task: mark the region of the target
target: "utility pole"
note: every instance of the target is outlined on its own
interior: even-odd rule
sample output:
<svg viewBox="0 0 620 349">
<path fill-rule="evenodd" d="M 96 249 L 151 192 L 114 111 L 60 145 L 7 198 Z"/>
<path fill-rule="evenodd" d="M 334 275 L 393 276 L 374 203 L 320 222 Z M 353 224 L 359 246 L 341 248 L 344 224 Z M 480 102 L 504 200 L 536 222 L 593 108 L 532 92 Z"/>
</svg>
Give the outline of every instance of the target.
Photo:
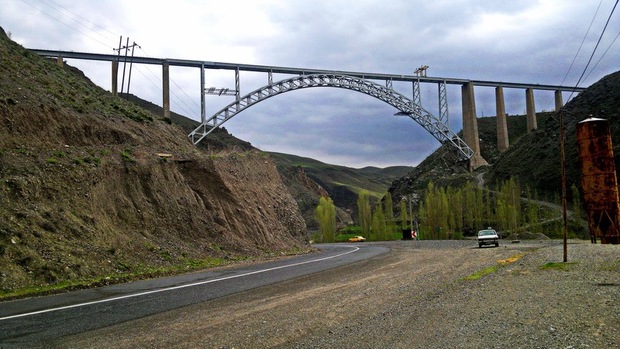
<svg viewBox="0 0 620 349">
<path fill-rule="evenodd" d="M 142 48 L 134 41 L 132 45 L 129 45 L 129 38 L 127 38 L 125 46 L 121 46 L 122 44 L 122 35 L 119 40 L 119 45 L 118 49 L 113 49 L 114 51 L 118 51 L 118 60 L 120 61 L 121 50 L 125 50 L 124 58 L 123 63 L 123 72 L 122 77 L 121 88 L 120 92 L 122 95 L 124 88 L 125 74 L 129 50 L 131 50 L 131 55 L 129 72 L 128 81 L 127 94 L 129 93 L 129 89 L 131 76 L 133 59 L 134 55 L 134 47 Z"/>
<path fill-rule="evenodd" d="M 565 158 L 565 134 L 564 117 L 565 111 L 563 107 L 559 112 L 560 124 L 560 129 L 561 161 L 561 175 L 562 197 L 563 226 L 563 261 L 565 264 L 568 260 L 567 253 L 567 232 L 568 228 L 567 215 L 566 181 Z"/>
</svg>

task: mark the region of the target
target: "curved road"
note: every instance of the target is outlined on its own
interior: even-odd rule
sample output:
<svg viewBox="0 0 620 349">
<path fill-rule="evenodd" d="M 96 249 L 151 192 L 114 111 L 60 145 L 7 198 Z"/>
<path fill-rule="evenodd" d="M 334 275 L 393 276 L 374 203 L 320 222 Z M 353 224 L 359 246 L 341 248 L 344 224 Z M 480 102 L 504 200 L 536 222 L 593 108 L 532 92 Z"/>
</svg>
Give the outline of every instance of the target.
<svg viewBox="0 0 620 349">
<path fill-rule="evenodd" d="M 91 289 L 44 297 L 12 301 L 0 303 L 0 348 L 5 349 L 14 347 L 18 348 L 37 345 L 48 340 L 68 335 L 75 334 L 147 316 L 263 286 L 326 270 L 376 256 L 388 252 L 387 247 L 370 244 L 322 244 L 315 246 L 321 249 L 318 253 L 303 255 L 288 259 L 231 268 L 193 273 L 171 277 Z"/>
</svg>

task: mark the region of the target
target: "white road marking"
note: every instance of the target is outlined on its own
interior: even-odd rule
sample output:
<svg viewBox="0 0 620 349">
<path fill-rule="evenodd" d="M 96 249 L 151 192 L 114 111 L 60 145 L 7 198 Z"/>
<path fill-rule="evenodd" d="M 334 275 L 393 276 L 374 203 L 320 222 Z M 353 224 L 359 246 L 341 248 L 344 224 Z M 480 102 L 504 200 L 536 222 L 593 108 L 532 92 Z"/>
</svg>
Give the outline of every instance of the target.
<svg viewBox="0 0 620 349">
<path fill-rule="evenodd" d="M 11 319 L 31 316 L 39 314 L 74 308 L 96 304 L 109 302 L 146 295 L 169 291 L 179 289 L 196 286 L 212 283 L 265 272 L 292 267 L 326 260 L 335 258 L 359 251 L 359 247 L 353 247 L 353 250 L 336 255 L 297 263 L 249 272 L 242 274 L 233 275 L 216 279 L 208 280 L 170 287 L 121 296 L 114 297 L 100 300 L 81 303 L 59 307 L 8 316 L 0 317 L 0 321 Z"/>
</svg>

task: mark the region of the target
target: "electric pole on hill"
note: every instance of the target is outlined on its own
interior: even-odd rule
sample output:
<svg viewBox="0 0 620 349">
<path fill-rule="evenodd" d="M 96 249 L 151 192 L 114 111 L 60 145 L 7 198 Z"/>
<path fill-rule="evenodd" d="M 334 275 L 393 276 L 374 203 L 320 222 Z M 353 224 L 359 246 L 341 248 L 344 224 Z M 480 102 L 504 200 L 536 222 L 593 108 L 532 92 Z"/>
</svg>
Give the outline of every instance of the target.
<svg viewBox="0 0 620 349">
<path fill-rule="evenodd" d="M 123 63 L 123 72 L 122 77 L 121 88 L 120 92 L 122 95 L 124 88 L 125 74 L 128 57 L 129 52 L 131 49 L 130 65 L 128 77 L 127 91 L 126 93 L 128 96 L 129 92 L 130 84 L 134 53 L 134 48 L 136 47 L 141 48 L 134 40 L 133 44 L 129 45 L 129 38 L 127 38 L 126 45 L 122 47 L 122 35 L 119 40 L 119 45 L 118 49 L 112 49 L 118 52 L 118 60 L 120 61 L 121 50 L 125 50 L 124 58 Z"/>
</svg>

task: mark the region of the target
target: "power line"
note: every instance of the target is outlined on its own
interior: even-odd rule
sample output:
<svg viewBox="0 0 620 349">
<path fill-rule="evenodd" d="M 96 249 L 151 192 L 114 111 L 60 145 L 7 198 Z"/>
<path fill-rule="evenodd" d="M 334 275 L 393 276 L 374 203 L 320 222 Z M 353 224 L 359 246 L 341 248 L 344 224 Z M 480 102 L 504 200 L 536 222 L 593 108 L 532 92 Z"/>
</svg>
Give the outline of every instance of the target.
<svg viewBox="0 0 620 349">
<path fill-rule="evenodd" d="M 600 0 L 599 4 L 592 19 L 588 28 L 572 61 L 567 71 L 565 76 L 562 81 L 560 85 L 563 85 L 571 70 L 580 52 L 585 41 L 594 22 L 600 8 L 603 1 L 604 0 Z"/>
<path fill-rule="evenodd" d="M 183 109 L 188 115 L 186 116 L 193 116 L 198 117 L 198 115 L 194 114 L 196 113 L 191 111 L 192 109 L 188 104 L 173 91 L 175 90 L 171 90 L 171 92 L 172 96 L 176 98 L 175 100 L 176 100 L 181 104 L 185 105 L 189 110 L 189 111 L 183 108 L 180 109 Z M 194 103 L 194 106 L 200 109 L 200 106 L 178 85 L 174 79 L 170 78 L 170 80 L 186 97 Z M 159 82 L 163 83 L 160 77 L 153 73 L 151 69 L 147 69 L 151 74 L 157 78 Z M 140 49 L 144 52 L 147 57 L 152 57 L 145 50 L 140 47 Z"/>
<path fill-rule="evenodd" d="M 599 59 L 596 63 L 590 70 L 586 76 L 585 75 L 584 80 L 588 80 L 587 79 L 594 70 L 605 56 L 607 53 L 611 48 L 620 35 L 620 31 L 615 37 L 607 48 Z"/>
<path fill-rule="evenodd" d="M 54 20 L 83 35 L 94 41 L 114 50 L 114 46 L 107 43 L 82 30 L 71 23 L 72 22 L 85 29 L 97 35 L 106 40 L 113 40 L 99 32 L 94 30 L 91 27 L 95 27 L 111 35 L 118 36 L 109 30 L 86 18 L 75 12 L 70 10 L 53 0 L 44 0 L 41 4 L 46 6 L 55 12 L 47 11 L 30 3 L 25 0 L 20 0 L 25 4 Z M 184 99 L 180 97 L 172 90 L 171 93 L 177 102 L 180 104 L 184 112 L 192 116 L 197 117 L 196 113 L 191 111 L 192 108 L 186 103 Z M 174 85 L 188 98 L 193 101 L 189 95 L 171 78 Z M 140 72 L 150 82 L 161 89 L 161 85 L 157 85 L 144 74 Z M 198 104 L 194 101 L 194 105 L 199 108 Z M 68 18 L 70 23 L 62 18 Z M 182 105 L 183 105 L 189 109 L 183 108 Z M 84 24 L 89 23 L 91 26 Z"/>
<path fill-rule="evenodd" d="M 606 30 L 612 16 L 620 0 L 616 0 L 616 1 L 613 8 L 612 9 L 599 38 L 595 47 L 580 77 L 575 85 L 575 88 L 577 88 L 583 77 L 589 65 L 590 64 L 597 49 Z M 574 93 L 574 90 L 571 94 L 568 99 L 570 100 L 570 99 Z"/>
<path fill-rule="evenodd" d="M 20 0 L 25 4 L 29 6 L 38 11 L 44 15 L 58 22 L 79 33 L 84 35 L 89 38 L 107 47 L 113 47 L 108 43 L 106 43 L 77 28 L 57 17 L 52 15 L 53 14 L 48 13 L 44 10 L 29 3 L 24 0 Z M 71 20 L 92 31 L 92 30 L 83 24 L 79 22 L 72 18 Z"/>
<path fill-rule="evenodd" d="M 53 0 L 44 0 L 50 2 L 54 4 L 58 7 L 62 9 L 62 10 L 70 13 L 77 17 L 78 17 L 92 25 L 112 35 L 112 37 L 117 37 L 118 35 L 114 33 L 113 33 L 106 28 L 99 25 L 98 24 L 91 21 L 84 17 L 79 14 L 72 11 L 59 4 Z"/>
</svg>

